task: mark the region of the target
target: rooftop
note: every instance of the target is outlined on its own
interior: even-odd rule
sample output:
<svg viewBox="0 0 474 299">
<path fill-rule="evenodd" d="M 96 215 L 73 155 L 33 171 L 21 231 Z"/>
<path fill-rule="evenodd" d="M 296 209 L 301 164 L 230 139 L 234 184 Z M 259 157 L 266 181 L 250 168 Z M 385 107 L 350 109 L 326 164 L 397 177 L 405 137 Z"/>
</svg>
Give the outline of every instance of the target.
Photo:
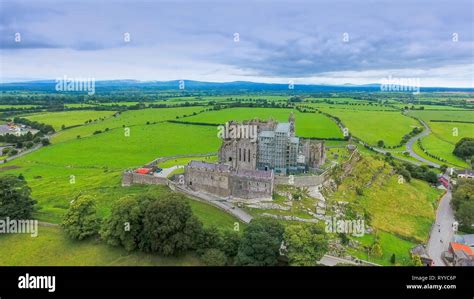
<svg viewBox="0 0 474 299">
<path fill-rule="evenodd" d="M 195 168 L 204 168 L 210 170 L 229 171 L 231 170 L 231 167 L 229 165 L 216 163 L 211 163 L 200 161 L 193 160 L 189 162 L 188 167 Z"/>
<path fill-rule="evenodd" d="M 474 247 L 474 234 L 468 234 L 464 235 L 455 235 L 454 238 L 455 242 L 459 243 L 472 247 Z"/>
<path fill-rule="evenodd" d="M 474 253 L 472 249 L 468 246 L 463 244 L 452 242 L 450 244 L 454 252 L 455 251 L 462 251 L 468 255 L 474 255 Z"/>
</svg>

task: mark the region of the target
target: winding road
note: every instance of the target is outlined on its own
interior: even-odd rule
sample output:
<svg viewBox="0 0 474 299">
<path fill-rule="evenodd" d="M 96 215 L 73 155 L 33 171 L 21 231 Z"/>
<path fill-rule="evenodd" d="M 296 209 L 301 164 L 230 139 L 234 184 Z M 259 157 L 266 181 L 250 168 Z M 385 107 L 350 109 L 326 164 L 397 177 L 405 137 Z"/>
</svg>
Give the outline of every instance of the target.
<svg viewBox="0 0 474 299">
<path fill-rule="evenodd" d="M 432 132 L 431 131 L 429 127 L 423 120 L 419 119 L 419 122 L 424 126 L 424 130 L 422 132 L 415 136 L 410 139 L 409 140 L 406 145 L 406 149 L 412 157 L 416 159 L 421 162 L 425 163 L 432 166 L 436 168 L 440 168 L 440 165 L 436 163 L 426 159 L 420 156 L 414 152 L 413 147 L 414 143 L 418 141 L 419 139 L 428 135 Z"/>
<path fill-rule="evenodd" d="M 451 194 L 451 190 L 448 190 L 445 195 L 441 198 L 436 214 L 436 219 L 431 231 L 430 238 L 427 245 L 427 250 L 430 257 L 434 262 L 434 266 L 445 266 L 445 265 L 441 257 L 443 251 L 448 250 L 449 243 L 452 239 L 454 233 L 452 225 L 455 220 L 454 217 L 453 211 L 450 204 L 452 196 Z"/>
</svg>

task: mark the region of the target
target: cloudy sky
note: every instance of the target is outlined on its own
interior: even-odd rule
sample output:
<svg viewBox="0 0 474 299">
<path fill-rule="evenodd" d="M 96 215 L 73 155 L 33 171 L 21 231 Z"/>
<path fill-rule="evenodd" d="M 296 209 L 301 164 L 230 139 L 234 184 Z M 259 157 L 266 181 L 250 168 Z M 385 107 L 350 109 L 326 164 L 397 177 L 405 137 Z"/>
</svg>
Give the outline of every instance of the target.
<svg viewBox="0 0 474 299">
<path fill-rule="evenodd" d="M 394 1 L 355 1 L 351 0 L 305 1 L 248 1 L 244 0 L 226 1 L 183 0 L 173 1 L 124 1 L 114 0 L 52 1 L 36 0 L 20 1 L 0 0 L 0 81 L 5 82 L 57 78 L 62 76 L 93 78 L 97 80 L 114 79 L 156 80 L 245 81 L 286 83 L 291 80 L 296 83 L 339 84 L 351 83 L 355 84 L 378 83 L 390 76 L 397 78 L 419 78 L 422 86 L 441 86 L 474 87 L 474 0 L 423 1 L 402 0 Z"/>
</svg>

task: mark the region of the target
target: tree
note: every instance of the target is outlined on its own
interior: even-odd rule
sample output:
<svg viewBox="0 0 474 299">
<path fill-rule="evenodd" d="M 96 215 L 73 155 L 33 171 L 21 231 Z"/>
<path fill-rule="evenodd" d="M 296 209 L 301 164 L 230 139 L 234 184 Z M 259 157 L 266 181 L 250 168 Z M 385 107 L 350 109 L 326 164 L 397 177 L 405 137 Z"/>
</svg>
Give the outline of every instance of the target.
<svg viewBox="0 0 474 299">
<path fill-rule="evenodd" d="M 236 256 L 238 252 L 239 245 L 241 241 L 241 237 L 239 233 L 238 232 L 226 230 L 225 232 L 224 230 L 222 241 L 222 245 L 221 249 L 227 256 L 232 258 Z"/>
<path fill-rule="evenodd" d="M 212 248 L 204 251 L 203 256 L 202 254 L 201 258 L 204 263 L 205 264 L 209 266 L 225 266 L 227 263 L 227 257 L 224 252 L 223 252 L 218 249 Z"/>
<path fill-rule="evenodd" d="M 384 147 L 384 141 L 382 140 L 380 140 L 377 142 L 377 146 L 380 147 Z"/>
<path fill-rule="evenodd" d="M 8 152 L 8 156 L 10 157 L 14 156 L 18 154 L 18 150 L 17 150 L 13 148 L 14 149 L 12 149 Z"/>
<path fill-rule="evenodd" d="M 455 147 L 453 151 L 453 154 L 463 159 L 470 159 L 473 155 L 474 157 L 474 138 L 472 138 L 464 137 L 456 143 Z"/>
<path fill-rule="evenodd" d="M 211 249 L 219 249 L 223 247 L 223 239 L 221 234 L 218 229 L 214 226 L 210 226 L 209 228 L 203 228 L 197 237 L 198 237 L 196 242 L 197 252 L 198 254 L 202 255 L 206 250 Z"/>
<path fill-rule="evenodd" d="M 474 181 L 470 179 L 458 179 L 456 184 L 453 189 L 451 205 L 452 205 L 456 218 L 460 225 L 460 229 L 465 232 L 474 232 L 474 227 L 472 226 L 474 223 Z"/>
<path fill-rule="evenodd" d="M 264 266 L 272 266 L 276 265 L 278 260 L 280 247 L 283 240 L 284 228 L 278 221 L 272 218 L 259 218 L 252 220 L 245 230 L 238 251 L 236 259 L 236 264 L 239 265 Z"/>
<path fill-rule="evenodd" d="M 301 266 L 314 266 L 318 264 L 318 262 L 327 251 L 328 247 L 328 240 L 323 228 L 321 226 L 314 224 L 297 224 L 287 226 L 285 230 L 284 238 L 287 249 L 287 257 L 288 255 L 290 265 Z"/>
<path fill-rule="evenodd" d="M 382 248 L 379 242 L 380 241 L 376 241 L 372 246 L 370 250 L 372 255 L 379 257 L 381 257 L 383 253 Z"/>
<path fill-rule="evenodd" d="M 4 147 L 2 150 L 2 155 L 4 156 L 8 154 L 12 149 L 13 148 L 8 147 Z"/>
<path fill-rule="evenodd" d="M 68 236 L 73 239 L 80 240 L 84 239 L 91 236 L 97 235 L 100 227 L 100 218 L 98 217 L 94 201 L 92 197 L 88 196 L 81 196 L 73 201 L 68 211 L 65 215 L 61 224 L 62 227 Z"/>
<path fill-rule="evenodd" d="M 462 201 L 459 206 L 459 208 L 455 213 L 457 221 L 458 219 L 459 225 L 461 230 L 465 232 L 474 232 L 474 200 L 467 201 L 466 199 L 466 201 Z"/>
<path fill-rule="evenodd" d="M 114 203 L 110 217 L 104 222 L 100 233 L 102 238 L 109 244 L 115 246 L 121 245 L 128 251 L 132 251 L 138 248 L 138 246 L 140 239 L 140 235 L 143 229 L 143 218 L 146 207 L 147 200 L 141 200 L 137 197 L 125 197 Z"/>
<path fill-rule="evenodd" d="M 396 257 L 394 253 L 393 253 L 390 259 L 391 264 L 395 265 L 396 261 Z"/>
<path fill-rule="evenodd" d="M 149 203 L 145 212 L 144 221 L 143 233 L 141 237 L 140 249 L 144 251 L 158 252 L 160 254 L 167 256 L 177 254 L 193 248 L 195 248 L 197 236 L 201 234 L 202 224 L 194 215 L 188 203 L 183 199 L 182 195 L 173 193 L 164 198 Z"/>
<path fill-rule="evenodd" d="M 413 255 L 412 258 L 412 262 L 414 266 L 423 266 L 423 263 L 419 255 Z"/>
<path fill-rule="evenodd" d="M 8 217 L 12 219 L 22 220 L 31 218 L 32 213 L 35 209 L 36 201 L 30 197 L 31 191 L 24 179 L 10 175 L 6 175 L 4 176 L 0 176 L 0 219 L 4 219 Z"/>
</svg>

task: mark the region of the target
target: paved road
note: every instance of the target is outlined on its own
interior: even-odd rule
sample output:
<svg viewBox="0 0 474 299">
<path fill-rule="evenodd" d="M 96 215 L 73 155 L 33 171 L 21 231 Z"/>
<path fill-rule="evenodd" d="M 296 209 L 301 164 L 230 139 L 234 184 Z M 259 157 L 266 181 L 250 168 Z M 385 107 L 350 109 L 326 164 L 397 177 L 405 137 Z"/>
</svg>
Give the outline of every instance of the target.
<svg viewBox="0 0 474 299">
<path fill-rule="evenodd" d="M 453 230 L 452 225 L 455 220 L 454 219 L 453 211 L 450 204 L 452 196 L 449 189 L 446 194 L 441 198 L 436 214 L 436 219 L 431 232 L 427 247 L 428 254 L 433 260 L 435 266 L 445 266 L 445 265 L 441 258 L 441 253 L 447 250 L 449 243 L 452 239 L 454 233 Z"/>
<path fill-rule="evenodd" d="M 322 265 L 329 266 L 335 266 L 338 264 L 350 264 L 356 266 L 381 266 L 378 264 L 372 263 L 362 260 L 357 260 L 360 262 L 356 262 L 352 260 L 348 260 L 343 258 L 337 257 L 331 255 L 325 254 L 318 263 Z"/>
<path fill-rule="evenodd" d="M 27 150 L 23 151 L 16 155 L 11 157 L 7 157 L 7 163 L 15 159 L 30 153 L 42 147 L 42 144 L 40 143 Z M 0 160 L 0 164 L 3 164 L 4 162 L 4 160 Z"/>
<path fill-rule="evenodd" d="M 177 169 L 182 168 L 184 168 L 184 166 L 180 165 L 176 165 L 168 168 L 165 168 L 159 173 L 154 176 L 161 177 L 167 178 L 169 174 L 170 174 Z"/>
<path fill-rule="evenodd" d="M 359 265 L 353 261 L 352 261 L 337 257 L 328 255 L 326 255 L 328 254 L 324 255 L 318 263 L 322 265 L 329 266 L 335 266 L 338 264 L 349 264 L 357 266 Z"/>
<path fill-rule="evenodd" d="M 41 148 L 42 147 L 43 147 L 42 143 L 38 143 L 40 144 L 37 144 L 33 147 L 27 150 L 23 151 L 16 155 L 11 157 L 7 157 L 7 163 L 10 161 L 23 156 Z M 59 133 L 57 133 L 57 131 L 55 134 L 43 136 L 46 138 L 50 140 Z M 4 160 L 0 160 L 0 164 L 4 164 Z"/>
<path fill-rule="evenodd" d="M 222 199 L 221 198 L 208 193 L 194 191 L 183 187 L 178 184 L 170 183 L 169 185 L 172 190 L 181 192 L 197 200 L 206 202 L 217 207 L 234 216 L 244 222 L 249 223 L 253 218 L 252 216 L 242 209 L 238 208 L 232 203 Z"/>
<path fill-rule="evenodd" d="M 425 163 L 434 167 L 438 168 L 441 166 L 440 165 L 436 163 L 426 159 L 420 156 L 413 151 L 413 146 L 415 142 L 421 138 L 426 136 L 430 134 L 431 132 L 430 128 L 429 127 L 424 121 L 420 120 L 419 120 L 422 125 L 424 126 L 424 130 L 420 133 L 409 140 L 406 145 L 406 149 L 412 157 L 416 159 L 421 162 Z"/>
</svg>

